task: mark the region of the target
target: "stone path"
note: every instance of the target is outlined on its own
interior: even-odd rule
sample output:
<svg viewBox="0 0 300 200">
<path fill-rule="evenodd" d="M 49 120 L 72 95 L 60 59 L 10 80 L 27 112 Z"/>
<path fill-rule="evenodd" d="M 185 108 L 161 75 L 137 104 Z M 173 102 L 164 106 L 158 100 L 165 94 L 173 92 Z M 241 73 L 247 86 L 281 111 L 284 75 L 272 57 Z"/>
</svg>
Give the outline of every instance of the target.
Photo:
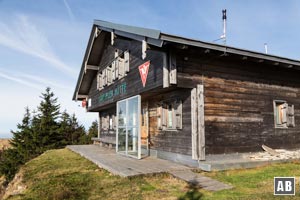
<svg viewBox="0 0 300 200">
<path fill-rule="evenodd" d="M 230 186 L 220 182 L 191 171 L 191 168 L 183 165 L 179 164 L 166 160 L 156 158 L 148 157 L 140 160 L 116 154 L 115 150 L 110 149 L 98 146 L 99 145 L 71 145 L 66 147 L 77 153 L 96 164 L 101 168 L 105 169 L 113 174 L 118 175 L 124 177 L 128 177 L 141 175 L 148 174 L 163 173 L 163 172 L 172 174 L 173 176 L 200 187 L 210 191 L 216 191 L 233 188 Z"/>
</svg>

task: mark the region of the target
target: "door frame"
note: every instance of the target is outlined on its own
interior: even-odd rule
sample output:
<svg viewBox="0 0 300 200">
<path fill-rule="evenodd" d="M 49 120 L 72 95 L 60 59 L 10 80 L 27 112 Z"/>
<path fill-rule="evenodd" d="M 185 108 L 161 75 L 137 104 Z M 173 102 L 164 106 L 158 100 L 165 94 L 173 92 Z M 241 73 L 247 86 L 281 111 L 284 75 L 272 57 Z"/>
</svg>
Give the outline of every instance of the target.
<svg viewBox="0 0 300 200">
<path fill-rule="evenodd" d="M 146 138 L 147 136 L 146 143 L 146 149 L 145 149 L 147 153 L 145 154 L 147 155 L 142 155 L 142 157 L 145 157 L 150 156 L 150 141 L 149 124 L 150 120 L 149 119 L 149 102 L 148 101 L 142 102 L 141 103 L 141 119 L 144 118 L 144 122 L 146 125 L 147 126 L 142 126 L 142 119 L 140 123 L 141 125 L 140 124 L 141 134 L 141 140 L 142 138 L 142 127 L 146 127 Z M 146 113 L 143 112 L 144 107 L 146 109 Z M 145 116 L 142 115 L 145 114 Z M 141 146 L 142 148 L 142 143 Z"/>
<path fill-rule="evenodd" d="M 141 105 L 141 97 L 140 95 L 136 95 L 131 97 L 118 101 L 116 107 L 116 120 L 117 118 L 116 125 L 116 153 L 130 157 L 138 159 L 141 159 L 141 125 L 140 121 Z M 127 122 L 128 116 L 128 101 L 134 98 L 138 98 L 138 102 L 137 119 L 137 124 L 136 128 L 138 137 L 137 156 L 135 156 L 128 154 L 128 127 L 129 127 Z M 119 103 L 126 101 L 126 121 L 125 128 L 126 132 L 125 153 L 124 152 L 120 152 L 119 153 L 118 148 L 119 142 L 118 144 L 119 130 L 119 115 L 118 110 L 119 112 Z M 132 129 L 132 126 L 131 127 Z"/>
</svg>

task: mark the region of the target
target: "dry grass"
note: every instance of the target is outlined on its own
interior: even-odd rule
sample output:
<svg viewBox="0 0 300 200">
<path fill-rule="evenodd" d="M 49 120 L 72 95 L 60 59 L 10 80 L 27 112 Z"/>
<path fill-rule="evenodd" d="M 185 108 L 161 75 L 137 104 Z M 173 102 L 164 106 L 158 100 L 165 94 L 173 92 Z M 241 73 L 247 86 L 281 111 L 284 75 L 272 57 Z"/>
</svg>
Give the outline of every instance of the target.
<svg viewBox="0 0 300 200">
<path fill-rule="evenodd" d="M 9 140 L 10 139 L 0 139 L 0 151 L 4 149 L 6 149 L 10 147 Z"/>
<path fill-rule="evenodd" d="M 95 165 L 89 161 L 72 152 L 67 149 L 49 151 L 27 163 L 22 169 L 24 173 L 23 181 L 28 189 L 22 194 L 13 196 L 8 199 L 89 199 L 162 199 L 177 199 L 190 190 L 185 182 L 174 178 L 166 174 L 161 174 L 150 176 L 127 178 L 123 178 L 115 176 L 104 170 L 100 169 Z M 201 193 L 197 191 L 196 193 Z"/>
<path fill-rule="evenodd" d="M 300 177 L 300 166 L 299 162 L 270 165 L 254 169 L 232 170 L 220 172 L 203 173 L 205 175 L 224 182 L 233 185 L 235 189 L 221 191 L 212 193 L 201 189 L 191 187 L 184 182 L 174 178 L 166 174 L 161 174 L 153 176 L 149 176 L 130 178 L 123 178 L 115 176 L 104 170 L 100 169 L 95 165 L 89 161 L 66 149 L 49 151 L 27 163 L 22 169 L 24 173 L 23 181 L 27 188 L 25 193 L 8 198 L 11 199 L 74 199 L 115 199 L 119 200 L 124 199 L 218 199 L 291 199 L 284 196 L 278 197 L 273 195 L 273 176 L 291 176 Z M 299 188 L 299 183 L 297 180 L 296 195 L 293 199 L 300 199 Z"/>
</svg>

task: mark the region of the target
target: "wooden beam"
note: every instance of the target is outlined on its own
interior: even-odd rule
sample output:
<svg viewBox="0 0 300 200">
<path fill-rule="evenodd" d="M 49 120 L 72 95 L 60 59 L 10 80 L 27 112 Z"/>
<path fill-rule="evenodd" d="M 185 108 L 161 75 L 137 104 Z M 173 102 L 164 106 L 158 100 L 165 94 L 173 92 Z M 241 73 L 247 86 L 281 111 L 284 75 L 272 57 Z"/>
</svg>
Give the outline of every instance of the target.
<svg viewBox="0 0 300 200">
<path fill-rule="evenodd" d="M 86 65 L 86 70 L 94 70 L 98 71 L 99 70 L 99 66 L 90 65 Z"/>
<path fill-rule="evenodd" d="M 210 53 L 210 49 L 206 49 L 204 52 L 205 54 Z"/>
<path fill-rule="evenodd" d="M 146 58 L 147 44 L 146 40 L 145 38 L 142 42 L 142 59 L 144 60 Z"/>
<path fill-rule="evenodd" d="M 85 66 L 84 71 L 86 74 L 87 70 L 93 70 L 98 71 L 99 70 L 99 66 L 89 65 L 88 66 L 87 61 L 85 61 Z"/>
<path fill-rule="evenodd" d="M 192 132 L 191 130 L 192 146 L 192 159 L 197 160 L 198 158 L 198 152 L 197 147 L 198 147 L 197 143 L 198 141 L 197 137 L 198 133 L 197 120 L 197 99 L 196 97 L 197 93 L 197 89 L 195 88 L 194 87 L 191 91 L 191 124 Z"/>
<path fill-rule="evenodd" d="M 165 88 L 169 87 L 169 69 L 168 58 L 166 53 L 163 53 L 163 88 Z"/>
<path fill-rule="evenodd" d="M 88 98 L 88 95 L 81 95 L 77 94 L 77 99 L 83 99 Z"/>
<path fill-rule="evenodd" d="M 90 55 L 95 39 L 100 35 L 101 31 L 102 30 L 100 30 L 96 27 L 94 31 L 93 37 L 91 43 L 90 47 L 89 45 L 88 53 L 86 59 L 86 63 L 89 59 Z"/>
<path fill-rule="evenodd" d="M 115 34 L 112 30 L 111 35 L 111 45 L 114 45 Z"/>
<path fill-rule="evenodd" d="M 101 116 L 99 111 L 98 116 L 98 138 L 100 138 L 101 130 Z"/>
<path fill-rule="evenodd" d="M 204 86 L 199 84 L 198 86 L 197 84 L 197 100 L 198 114 L 198 144 L 199 160 L 205 160 L 205 133 L 204 114 Z"/>
<path fill-rule="evenodd" d="M 259 59 L 258 61 L 259 63 L 263 63 L 265 61 L 263 59 Z"/>
<path fill-rule="evenodd" d="M 170 84 L 177 84 L 177 70 L 176 59 L 176 55 L 172 52 L 170 52 L 169 58 L 169 62 L 170 78 Z"/>
</svg>

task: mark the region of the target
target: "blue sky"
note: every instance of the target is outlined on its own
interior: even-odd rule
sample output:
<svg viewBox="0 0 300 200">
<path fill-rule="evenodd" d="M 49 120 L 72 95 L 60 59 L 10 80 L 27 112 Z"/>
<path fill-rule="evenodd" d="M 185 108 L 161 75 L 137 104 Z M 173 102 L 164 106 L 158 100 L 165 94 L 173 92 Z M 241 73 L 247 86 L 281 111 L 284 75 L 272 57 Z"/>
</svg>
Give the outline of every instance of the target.
<svg viewBox="0 0 300 200">
<path fill-rule="evenodd" d="M 97 115 L 93 113 L 86 113 L 84 109 L 78 106 L 80 102 L 72 102 L 72 96 L 94 18 L 98 19 L 131 25 L 159 29 L 164 32 L 189 37 L 211 42 L 222 35 L 221 10 L 226 8 L 228 18 L 227 41 L 228 45 L 261 52 L 264 52 L 264 43 L 268 43 L 268 52 L 273 54 L 296 59 L 300 59 L 300 1 L 294 0 L 263 0 L 242 1 L 182 0 L 130 0 L 124 1 L 116 0 L 104 1 L 68 0 L 0 0 L 0 89 L 1 93 L 0 116 L 0 137 L 10 137 L 10 130 L 16 130 L 16 124 L 22 119 L 24 112 L 24 107 L 28 106 L 34 110 L 40 101 L 39 95 L 45 90 L 46 86 L 50 86 L 58 97 L 61 107 L 71 113 L 75 113 L 81 123 L 88 127 Z"/>
</svg>

